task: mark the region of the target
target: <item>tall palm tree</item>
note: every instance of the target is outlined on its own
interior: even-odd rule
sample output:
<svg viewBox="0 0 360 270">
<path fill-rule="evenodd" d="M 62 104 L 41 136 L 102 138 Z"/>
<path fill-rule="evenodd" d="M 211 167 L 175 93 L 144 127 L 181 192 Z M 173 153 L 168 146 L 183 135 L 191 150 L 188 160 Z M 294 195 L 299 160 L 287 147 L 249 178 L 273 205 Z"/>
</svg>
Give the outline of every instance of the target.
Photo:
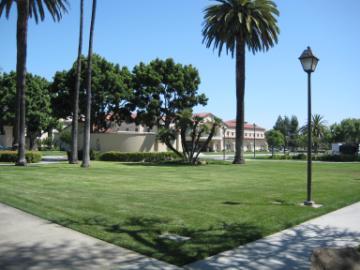
<svg viewBox="0 0 360 270">
<path fill-rule="evenodd" d="M 314 152 L 317 153 L 321 142 L 324 137 L 325 137 L 327 126 L 326 127 L 326 122 L 322 116 L 318 114 L 314 114 L 316 115 L 312 115 L 311 132 L 311 133 L 313 140 L 313 144 Z M 303 134 L 307 134 L 307 125 L 304 125 L 300 130 Z"/>
<path fill-rule="evenodd" d="M 81 80 L 81 56 L 82 52 L 83 34 L 83 16 L 84 4 L 84 0 L 80 0 L 80 26 L 79 35 L 78 54 L 77 61 L 76 82 L 73 103 L 73 107 L 72 130 L 72 136 L 71 155 L 69 161 L 70 164 L 78 164 L 78 126 L 79 104 L 79 95 Z"/>
<path fill-rule="evenodd" d="M 88 52 L 87 67 L 86 90 L 86 118 L 84 130 L 83 154 L 82 162 L 81 166 L 85 168 L 90 167 L 90 132 L 91 118 L 90 120 L 91 114 L 91 91 L 92 69 L 92 65 L 93 43 L 93 38 L 95 23 L 96 10 L 96 6 L 97 0 L 93 0 L 92 9 L 91 23 L 90 30 L 89 45 Z"/>
<path fill-rule="evenodd" d="M 62 17 L 63 13 L 67 12 L 68 0 L 0 0 L 0 17 L 5 11 L 5 15 L 8 19 L 13 2 L 17 4 L 17 52 L 17 61 L 16 70 L 17 74 L 16 97 L 16 115 L 14 137 L 15 137 L 14 144 L 18 150 L 18 157 L 16 165 L 22 166 L 26 166 L 25 149 L 25 116 L 26 74 L 27 43 L 28 21 L 29 17 L 34 17 L 36 24 L 39 20 L 43 21 L 45 17 L 45 7 L 55 21 L 59 21 Z"/>
<path fill-rule="evenodd" d="M 270 0 L 215 0 L 220 3 L 207 7 L 204 11 L 203 43 L 209 48 L 213 45 L 214 49 L 218 49 L 219 57 L 225 45 L 226 53 L 230 52 L 232 57 L 236 56 L 236 95 L 237 99 L 236 128 L 236 144 L 234 164 L 242 164 L 245 162 L 243 152 L 244 124 L 244 108 L 245 86 L 245 63 L 246 47 L 255 54 L 257 51 L 266 51 L 277 43 L 278 39 L 279 29 L 277 23 L 277 16 L 279 16 L 279 12 L 275 3 Z"/>
<path fill-rule="evenodd" d="M 316 114 L 312 116 L 312 132 L 314 151 L 316 153 L 318 153 L 318 148 L 319 150 L 320 143 L 324 137 L 326 132 L 326 122 L 322 116 L 318 114 Z"/>
</svg>

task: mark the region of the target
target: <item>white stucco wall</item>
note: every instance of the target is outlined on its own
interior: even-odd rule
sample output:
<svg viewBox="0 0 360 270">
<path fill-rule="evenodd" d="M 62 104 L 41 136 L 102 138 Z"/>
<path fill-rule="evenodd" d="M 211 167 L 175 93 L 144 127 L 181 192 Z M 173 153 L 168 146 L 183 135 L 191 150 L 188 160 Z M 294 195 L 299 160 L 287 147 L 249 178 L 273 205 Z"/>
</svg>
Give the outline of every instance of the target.
<svg viewBox="0 0 360 270">
<path fill-rule="evenodd" d="M 5 134 L 1 135 L 0 136 L 0 146 L 9 147 L 13 146 L 12 145 L 12 141 L 13 139 L 12 132 L 13 134 L 12 128 L 11 126 L 4 126 L 4 130 Z"/>
<path fill-rule="evenodd" d="M 104 152 L 109 151 L 132 152 L 164 152 L 168 151 L 167 146 L 156 139 L 156 133 L 127 132 L 119 132 L 117 133 L 95 133 L 91 134 L 90 145 L 91 149 L 98 151 Z M 82 132 L 79 136 L 79 149 L 82 149 L 83 143 L 83 136 Z M 176 149 L 176 140 L 173 145 Z M 178 146 L 181 145 L 179 142 Z"/>
</svg>

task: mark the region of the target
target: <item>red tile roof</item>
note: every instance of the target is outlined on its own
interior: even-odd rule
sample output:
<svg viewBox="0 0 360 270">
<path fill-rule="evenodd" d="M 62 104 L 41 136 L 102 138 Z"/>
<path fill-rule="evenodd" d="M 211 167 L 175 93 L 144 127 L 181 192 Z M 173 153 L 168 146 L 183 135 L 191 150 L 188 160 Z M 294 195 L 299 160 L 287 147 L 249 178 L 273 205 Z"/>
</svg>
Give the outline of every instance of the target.
<svg viewBox="0 0 360 270">
<path fill-rule="evenodd" d="M 230 121 L 225 121 L 225 125 L 229 128 L 234 128 L 235 130 L 236 126 L 236 120 L 228 120 Z M 244 129 L 249 129 L 253 130 L 254 127 L 253 124 L 251 124 L 245 123 L 244 125 Z M 255 125 L 255 129 L 258 130 L 260 130 L 264 131 L 265 129 L 257 125 Z"/>
</svg>

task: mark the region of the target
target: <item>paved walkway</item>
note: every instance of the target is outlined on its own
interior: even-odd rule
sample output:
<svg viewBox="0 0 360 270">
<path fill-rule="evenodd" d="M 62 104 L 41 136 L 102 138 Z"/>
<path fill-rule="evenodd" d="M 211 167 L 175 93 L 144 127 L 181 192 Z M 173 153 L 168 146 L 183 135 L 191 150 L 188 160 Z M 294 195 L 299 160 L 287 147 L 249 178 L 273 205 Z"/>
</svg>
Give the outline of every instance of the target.
<svg viewBox="0 0 360 270">
<path fill-rule="evenodd" d="M 319 247 L 331 247 L 358 246 L 360 243 L 360 202 L 336 211 L 304 223 L 291 229 L 286 230 L 230 251 L 225 252 L 198 262 L 189 265 L 185 268 L 195 270 L 208 270 L 212 269 L 231 270 L 239 269 L 244 270 L 309 270 L 310 266 L 309 260 L 313 249 Z"/>
<path fill-rule="evenodd" d="M 175 270 L 180 268 L 137 254 L 136 253 L 102 241 L 44 220 L 0 203 L 0 270 L 31 270 L 96 269 L 100 269 L 153 270 L 163 269 L 164 270 Z"/>
</svg>

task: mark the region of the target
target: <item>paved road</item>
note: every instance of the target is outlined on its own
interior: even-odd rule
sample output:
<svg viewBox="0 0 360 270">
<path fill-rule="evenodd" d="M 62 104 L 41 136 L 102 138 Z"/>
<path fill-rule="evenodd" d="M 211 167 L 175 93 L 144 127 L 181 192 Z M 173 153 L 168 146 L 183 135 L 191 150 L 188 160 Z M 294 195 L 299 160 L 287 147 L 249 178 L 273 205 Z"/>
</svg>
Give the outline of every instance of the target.
<svg viewBox="0 0 360 270">
<path fill-rule="evenodd" d="M 195 270 L 233 270 L 237 269 L 246 270 L 307 270 L 311 267 L 309 260 L 313 249 L 319 247 L 331 247 L 358 246 L 360 243 L 360 202 L 312 220 L 290 229 L 278 233 L 230 251 L 225 252 L 198 262 L 189 265 L 185 268 Z"/>
<path fill-rule="evenodd" d="M 69 229 L 60 226 L 0 203 L 0 270 L 40 270 L 91 269 L 115 269 L 138 270 L 142 269 L 147 270 L 175 270 L 180 268 L 140 255 L 136 253 L 102 241 Z"/>
</svg>

